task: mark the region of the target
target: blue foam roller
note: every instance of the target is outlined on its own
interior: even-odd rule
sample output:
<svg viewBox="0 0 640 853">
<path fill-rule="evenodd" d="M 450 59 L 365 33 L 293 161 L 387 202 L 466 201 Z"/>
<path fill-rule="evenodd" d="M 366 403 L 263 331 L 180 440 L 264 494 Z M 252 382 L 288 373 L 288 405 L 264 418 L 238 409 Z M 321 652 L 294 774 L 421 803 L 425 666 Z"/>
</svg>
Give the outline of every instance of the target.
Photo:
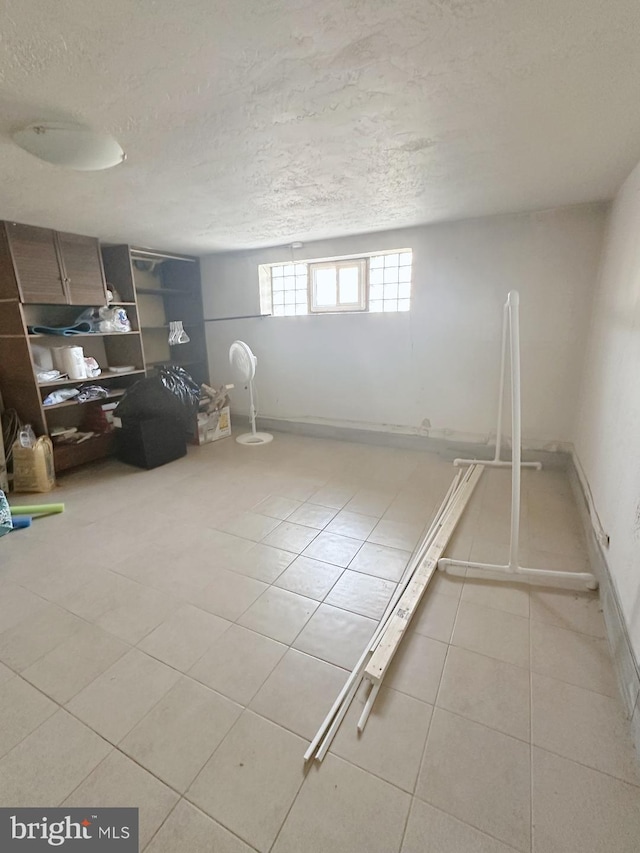
<svg viewBox="0 0 640 853">
<path fill-rule="evenodd" d="M 32 522 L 32 517 L 24 515 L 19 515 L 17 516 L 12 516 L 12 521 L 14 530 L 27 528 L 31 526 Z"/>
</svg>

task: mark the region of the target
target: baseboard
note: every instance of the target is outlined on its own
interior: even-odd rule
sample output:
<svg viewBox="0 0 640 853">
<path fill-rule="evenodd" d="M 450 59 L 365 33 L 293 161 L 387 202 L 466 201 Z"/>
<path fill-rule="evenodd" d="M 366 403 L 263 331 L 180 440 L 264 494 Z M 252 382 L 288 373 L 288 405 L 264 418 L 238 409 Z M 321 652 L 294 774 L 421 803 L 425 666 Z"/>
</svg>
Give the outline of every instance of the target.
<svg viewBox="0 0 640 853">
<path fill-rule="evenodd" d="M 435 453 L 451 462 L 455 457 L 475 458 L 488 461 L 494 457 L 495 445 L 458 439 L 406 433 L 396 430 L 368 429 L 357 426 L 349 426 L 307 421 L 297 421 L 258 416 L 257 425 L 260 430 L 271 432 L 280 432 L 322 439 L 335 440 Z M 566 469 L 570 462 L 570 454 L 564 450 L 535 449 L 525 448 L 522 454 L 523 461 L 541 461 L 545 467 Z M 248 424 L 248 418 L 233 414 L 233 424 Z M 503 458 L 510 459 L 510 452 L 505 445 Z"/>
<path fill-rule="evenodd" d="M 568 470 L 570 480 L 585 532 L 591 566 L 600 583 L 600 595 L 606 628 L 614 662 L 620 690 L 627 714 L 632 721 L 632 728 L 637 749 L 640 755 L 640 670 L 630 640 L 626 624 L 623 617 L 618 593 L 609 568 L 603 546 L 606 541 L 606 535 L 602 529 L 592 500 L 587 478 L 574 450 Z"/>
</svg>

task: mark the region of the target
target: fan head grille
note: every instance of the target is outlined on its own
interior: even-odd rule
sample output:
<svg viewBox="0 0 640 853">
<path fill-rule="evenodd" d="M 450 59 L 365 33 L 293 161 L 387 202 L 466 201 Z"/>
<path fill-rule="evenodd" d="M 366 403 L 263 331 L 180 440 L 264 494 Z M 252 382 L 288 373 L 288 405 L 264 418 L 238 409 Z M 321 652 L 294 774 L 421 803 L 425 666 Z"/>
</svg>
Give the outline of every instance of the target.
<svg viewBox="0 0 640 853">
<path fill-rule="evenodd" d="M 254 377 L 257 360 L 249 346 L 245 342 L 237 340 L 230 346 L 229 357 L 230 364 L 241 380 L 245 382 L 251 381 Z"/>
</svg>

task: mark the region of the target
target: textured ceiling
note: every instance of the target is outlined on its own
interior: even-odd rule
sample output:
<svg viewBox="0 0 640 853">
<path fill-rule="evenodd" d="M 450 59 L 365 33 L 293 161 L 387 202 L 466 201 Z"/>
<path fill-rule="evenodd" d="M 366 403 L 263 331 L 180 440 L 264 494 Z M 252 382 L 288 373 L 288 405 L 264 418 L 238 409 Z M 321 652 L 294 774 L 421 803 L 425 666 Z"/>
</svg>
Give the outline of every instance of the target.
<svg viewBox="0 0 640 853">
<path fill-rule="evenodd" d="M 571 204 L 610 197 L 640 157 L 640 2 L 634 0 L 233 0 L 1 0 L 0 11 L 0 216 L 134 243 L 197 252 L 273 245 L 450 219 Z M 76 173 L 41 163 L 12 144 L 10 131 L 43 117 L 81 120 L 114 133 L 129 155 L 125 165 L 100 173 Z"/>
</svg>

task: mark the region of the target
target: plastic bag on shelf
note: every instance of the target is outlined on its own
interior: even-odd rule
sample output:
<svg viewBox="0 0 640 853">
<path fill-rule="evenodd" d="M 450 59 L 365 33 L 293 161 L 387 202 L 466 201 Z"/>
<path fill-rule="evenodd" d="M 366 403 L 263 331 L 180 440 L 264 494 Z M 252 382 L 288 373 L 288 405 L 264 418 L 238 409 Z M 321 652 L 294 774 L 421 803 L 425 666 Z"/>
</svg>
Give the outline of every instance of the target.
<svg viewBox="0 0 640 853">
<path fill-rule="evenodd" d="M 43 406 L 48 406 L 55 405 L 78 396 L 79 392 L 77 388 L 62 388 L 54 391 L 47 395 L 43 401 Z"/>
<path fill-rule="evenodd" d="M 122 307 L 110 307 L 104 306 L 99 309 L 100 325 L 100 331 L 107 332 L 131 332 L 131 325 L 126 310 Z"/>
<path fill-rule="evenodd" d="M 47 370 L 47 371 L 36 368 L 36 376 L 39 384 L 49 382 L 53 382 L 61 379 L 67 374 L 64 374 L 60 371 L 56 369 Z"/>
<path fill-rule="evenodd" d="M 99 308 L 88 308 L 78 316 L 76 323 L 84 323 L 90 325 L 90 332 L 101 332 L 105 333 L 122 332 L 131 332 L 131 325 L 126 310 L 121 307 L 103 306 Z"/>
<path fill-rule="evenodd" d="M 90 378 L 94 378 L 100 375 L 102 371 L 96 359 L 92 357 L 85 357 L 84 360 L 86 369 L 87 377 Z"/>
</svg>

